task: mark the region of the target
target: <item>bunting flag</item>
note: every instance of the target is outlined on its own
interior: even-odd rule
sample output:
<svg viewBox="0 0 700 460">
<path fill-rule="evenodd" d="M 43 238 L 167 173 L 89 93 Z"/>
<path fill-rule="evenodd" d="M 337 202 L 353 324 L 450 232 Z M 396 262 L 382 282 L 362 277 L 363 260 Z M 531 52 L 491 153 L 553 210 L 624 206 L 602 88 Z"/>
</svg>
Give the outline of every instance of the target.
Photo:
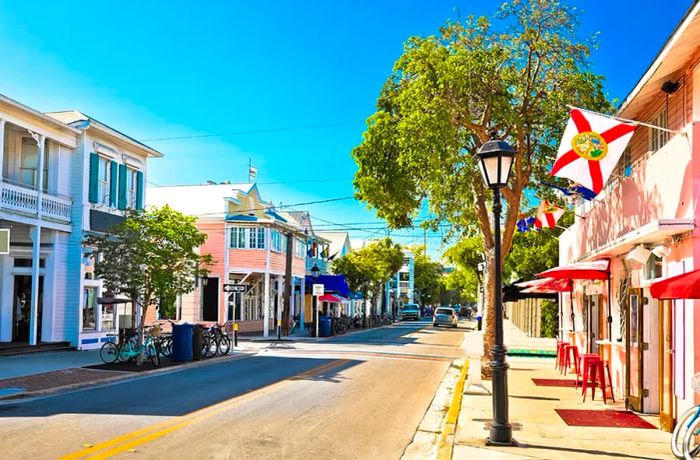
<svg viewBox="0 0 700 460">
<path fill-rule="evenodd" d="M 590 190 L 596 195 L 600 193 L 626 147 L 638 124 L 623 122 L 607 116 L 574 108 L 571 112 L 570 118 L 561 141 L 557 157 L 549 175 L 567 178 Z"/>
<path fill-rule="evenodd" d="M 534 226 L 539 229 L 544 228 L 554 228 L 559 218 L 563 215 L 565 211 L 564 209 L 543 200 L 540 204 L 538 210 L 537 215 L 534 221 Z"/>
<path fill-rule="evenodd" d="M 535 222 L 535 217 L 530 216 L 528 217 L 523 214 L 520 214 L 520 217 L 516 224 L 518 232 L 525 232 L 531 229 Z"/>
<path fill-rule="evenodd" d="M 579 196 L 585 200 L 589 201 L 595 198 L 596 194 L 592 191 L 580 185 L 575 184 L 570 187 L 564 187 L 549 183 L 544 182 L 540 182 L 541 184 L 555 189 L 559 191 L 566 196 Z"/>
</svg>

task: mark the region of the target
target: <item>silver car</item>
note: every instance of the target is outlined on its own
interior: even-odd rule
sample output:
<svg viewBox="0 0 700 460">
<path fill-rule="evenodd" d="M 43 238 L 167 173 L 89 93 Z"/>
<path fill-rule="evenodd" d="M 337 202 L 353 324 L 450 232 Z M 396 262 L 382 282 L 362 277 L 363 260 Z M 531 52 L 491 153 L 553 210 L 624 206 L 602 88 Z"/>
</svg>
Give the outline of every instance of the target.
<svg viewBox="0 0 700 460">
<path fill-rule="evenodd" d="M 447 308 L 441 307 L 436 309 L 433 318 L 433 326 L 438 326 L 442 325 L 449 326 L 456 328 L 458 324 L 458 317 L 456 313 L 453 308 Z"/>
</svg>

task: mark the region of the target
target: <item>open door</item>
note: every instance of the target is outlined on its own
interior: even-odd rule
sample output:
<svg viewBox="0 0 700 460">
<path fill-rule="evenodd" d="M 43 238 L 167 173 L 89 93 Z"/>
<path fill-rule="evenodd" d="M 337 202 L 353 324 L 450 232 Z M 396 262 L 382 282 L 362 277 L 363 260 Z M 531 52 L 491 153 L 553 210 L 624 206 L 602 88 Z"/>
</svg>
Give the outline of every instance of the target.
<svg viewBox="0 0 700 460">
<path fill-rule="evenodd" d="M 643 305 L 642 290 L 637 288 L 629 290 L 626 309 L 627 316 L 626 347 L 626 397 L 625 402 L 627 408 L 638 412 L 642 412 L 643 388 L 643 314 L 642 309 Z"/>
<path fill-rule="evenodd" d="M 665 431 L 670 432 L 674 429 L 675 421 L 673 383 L 673 368 L 672 370 L 673 356 L 672 311 L 672 301 L 668 300 L 659 301 L 659 344 L 660 348 L 659 359 L 659 396 L 660 428 Z"/>
</svg>

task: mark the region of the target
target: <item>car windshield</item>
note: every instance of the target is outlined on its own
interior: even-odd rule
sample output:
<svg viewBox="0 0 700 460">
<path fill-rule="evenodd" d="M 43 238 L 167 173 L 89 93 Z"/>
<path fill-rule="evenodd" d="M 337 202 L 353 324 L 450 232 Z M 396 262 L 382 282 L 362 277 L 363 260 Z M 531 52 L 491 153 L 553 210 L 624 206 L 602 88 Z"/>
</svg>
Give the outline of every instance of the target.
<svg viewBox="0 0 700 460">
<path fill-rule="evenodd" d="M 454 311 L 446 308 L 440 308 L 436 310 L 436 314 L 452 315 Z"/>
</svg>

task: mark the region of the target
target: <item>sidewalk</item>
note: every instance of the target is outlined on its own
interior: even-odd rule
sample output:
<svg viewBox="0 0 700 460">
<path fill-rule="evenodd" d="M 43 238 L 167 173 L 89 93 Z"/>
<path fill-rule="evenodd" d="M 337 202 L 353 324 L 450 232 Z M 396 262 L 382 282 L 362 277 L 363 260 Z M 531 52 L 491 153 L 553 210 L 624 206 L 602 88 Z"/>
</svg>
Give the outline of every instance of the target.
<svg viewBox="0 0 700 460">
<path fill-rule="evenodd" d="M 671 458 L 670 443 L 670 434 L 656 429 L 644 428 L 576 426 L 568 426 L 554 409 L 577 409 L 603 411 L 625 411 L 624 402 L 617 400 L 614 404 L 609 400 L 606 406 L 598 389 L 595 401 L 590 399 L 590 389 L 585 403 L 582 402 L 581 390 L 562 386 L 536 386 L 532 378 L 574 381 L 574 375 L 564 376 L 554 369 L 554 360 L 550 358 L 509 358 L 508 384 L 509 388 L 509 418 L 518 447 L 498 447 L 485 445 L 485 439 L 488 435 L 488 424 L 492 419 L 492 396 L 472 391 L 466 384 L 454 440 L 453 459 L 551 459 L 617 458 L 662 459 Z M 504 327 L 507 344 L 527 348 L 548 346 L 547 339 L 534 339 L 526 337 L 506 320 Z M 471 351 L 481 349 L 481 335 L 467 332 L 466 348 Z M 641 415 L 640 419 L 654 426 L 658 428 L 658 417 Z M 598 422 L 605 412 L 595 412 L 586 421 Z M 483 385 L 490 391 L 492 381 L 482 381 Z"/>
</svg>

